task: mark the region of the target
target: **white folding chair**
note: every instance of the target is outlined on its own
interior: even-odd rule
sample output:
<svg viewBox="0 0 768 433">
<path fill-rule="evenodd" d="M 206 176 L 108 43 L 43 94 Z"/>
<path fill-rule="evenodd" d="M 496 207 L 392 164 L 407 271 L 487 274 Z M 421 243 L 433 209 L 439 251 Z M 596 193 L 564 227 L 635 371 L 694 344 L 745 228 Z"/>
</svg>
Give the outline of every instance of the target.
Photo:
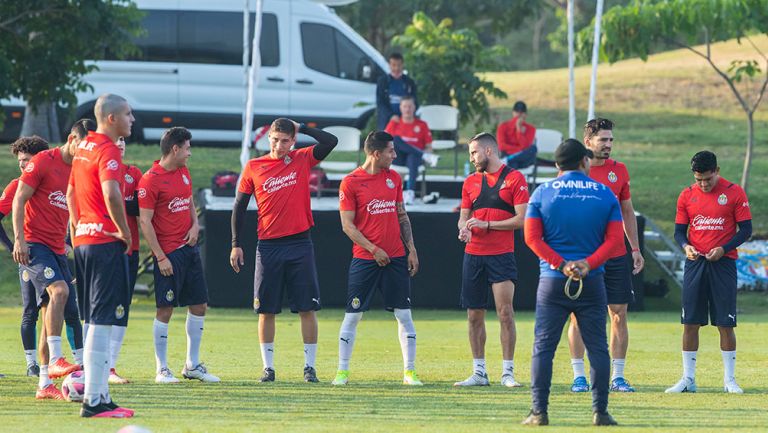
<svg viewBox="0 0 768 433">
<path fill-rule="evenodd" d="M 454 149 L 454 176 L 458 175 L 458 125 L 459 111 L 455 107 L 444 105 L 426 105 L 420 107 L 417 113 L 421 120 L 427 123 L 431 131 L 447 131 L 451 133 L 450 139 L 443 139 L 433 140 L 432 145 L 433 149 L 437 150 L 442 149 Z"/>
<path fill-rule="evenodd" d="M 338 138 L 338 143 L 334 150 L 340 152 L 356 152 L 356 161 L 322 161 L 320 165 L 323 169 L 331 171 L 349 171 L 353 170 L 359 165 L 360 159 L 360 143 L 361 131 L 357 128 L 346 126 L 330 126 L 322 129 L 325 131 L 332 134 Z"/>
<path fill-rule="evenodd" d="M 541 153 L 549 154 L 553 154 L 558 146 L 563 142 L 563 135 L 560 131 L 549 129 L 536 129 L 535 140 L 537 148 L 537 157 L 535 162 L 529 175 L 529 183 L 536 185 L 540 182 L 539 175 L 552 175 L 558 173 L 558 169 L 554 165 L 554 161 L 540 157 Z"/>
</svg>

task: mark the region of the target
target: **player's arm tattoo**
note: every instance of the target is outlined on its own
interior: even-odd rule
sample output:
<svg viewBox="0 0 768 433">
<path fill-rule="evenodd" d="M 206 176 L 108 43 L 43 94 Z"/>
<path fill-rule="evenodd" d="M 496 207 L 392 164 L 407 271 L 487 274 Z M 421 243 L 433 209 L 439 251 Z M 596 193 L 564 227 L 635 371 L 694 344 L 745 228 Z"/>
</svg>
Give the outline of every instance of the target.
<svg viewBox="0 0 768 433">
<path fill-rule="evenodd" d="M 410 221 L 405 209 L 404 205 L 405 204 L 401 202 L 397 204 L 398 222 L 399 220 L 401 238 L 409 250 L 410 251 L 415 251 L 415 246 Z"/>
</svg>

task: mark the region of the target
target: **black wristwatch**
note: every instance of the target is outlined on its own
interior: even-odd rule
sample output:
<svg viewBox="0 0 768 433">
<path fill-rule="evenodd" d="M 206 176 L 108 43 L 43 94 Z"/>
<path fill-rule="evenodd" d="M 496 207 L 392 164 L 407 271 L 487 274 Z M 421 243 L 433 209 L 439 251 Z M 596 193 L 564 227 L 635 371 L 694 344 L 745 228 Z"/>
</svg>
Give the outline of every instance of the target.
<svg viewBox="0 0 768 433">
<path fill-rule="evenodd" d="M 562 273 L 564 270 L 566 263 L 566 261 L 562 261 L 558 267 L 556 268 L 557 270 L 558 271 Z"/>
</svg>

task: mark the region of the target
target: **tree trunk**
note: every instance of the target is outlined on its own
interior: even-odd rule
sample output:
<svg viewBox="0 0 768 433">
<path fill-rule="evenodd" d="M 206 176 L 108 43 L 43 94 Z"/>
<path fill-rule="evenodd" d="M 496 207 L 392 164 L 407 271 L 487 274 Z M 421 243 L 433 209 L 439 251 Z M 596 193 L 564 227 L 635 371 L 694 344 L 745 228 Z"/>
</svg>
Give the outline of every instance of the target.
<svg viewBox="0 0 768 433">
<path fill-rule="evenodd" d="M 532 39 L 532 52 L 533 70 L 539 70 L 540 66 L 541 39 L 543 27 L 546 20 L 546 15 L 542 12 L 541 15 L 534 24 Z"/>
<path fill-rule="evenodd" d="M 747 114 L 747 126 L 748 128 L 747 145 L 745 156 L 744 165 L 741 180 L 741 186 L 746 194 L 748 187 L 748 183 L 751 166 L 754 140 L 753 112 L 749 111 Z"/>
<path fill-rule="evenodd" d="M 22 125 L 21 136 L 39 135 L 50 143 L 57 143 L 61 142 L 60 131 L 56 110 L 56 105 L 53 103 L 45 103 L 33 108 L 28 102 L 27 104 Z"/>
</svg>

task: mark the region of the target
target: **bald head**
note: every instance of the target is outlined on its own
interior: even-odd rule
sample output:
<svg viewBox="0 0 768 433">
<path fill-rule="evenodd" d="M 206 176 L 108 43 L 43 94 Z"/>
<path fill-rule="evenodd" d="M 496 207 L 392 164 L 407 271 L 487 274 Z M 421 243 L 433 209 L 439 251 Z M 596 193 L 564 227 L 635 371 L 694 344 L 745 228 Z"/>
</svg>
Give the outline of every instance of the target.
<svg viewBox="0 0 768 433">
<path fill-rule="evenodd" d="M 127 103 L 126 99 L 120 96 L 113 94 L 102 94 L 97 100 L 94 109 L 94 113 L 96 118 L 99 123 L 105 123 L 110 114 L 116 115 L 123 109 Z"/>
</svg>

